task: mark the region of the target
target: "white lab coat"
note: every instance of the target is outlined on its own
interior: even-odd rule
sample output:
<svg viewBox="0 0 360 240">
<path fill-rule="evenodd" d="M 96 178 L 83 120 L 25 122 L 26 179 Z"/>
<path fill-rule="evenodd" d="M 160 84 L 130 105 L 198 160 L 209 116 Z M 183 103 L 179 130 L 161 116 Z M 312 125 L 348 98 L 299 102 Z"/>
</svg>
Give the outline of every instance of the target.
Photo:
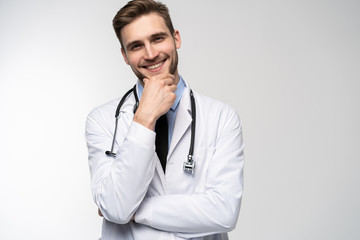
<svg viewBox="0 0 360 240">
<path fill-rule="evenodd" d="M 237 114 L 232 108 L 218 101 L 194 92 L 196 107 L 196 130 L 194 152 L 194 159 L 196 163 L 195 175 L 188 174 L 183 171 L 183 164 L 187 157 L 190 145 L 191 127 L 191 109 L 189 93 L 189 85 L 185 81 L 186 87 L 180 102 L 168 155 L 165 175 L 155 151 L 155 133 L 132 120 L 135 101 L 133 93 L 128 97 L 121 109 L 115 144 L 116 159 L 105 155 L 105 151 L 111 148 L 115 122 L 115 112 L 120 98 L 96 108 L 88 115 L 86 126 L 86 138 L 88 147 L 92 192 L 94 200 L 104 216 L 102 232 L 102 240 L 132 239 L 136 240 L 149 239 L 228 239 L 227 233 L 235 227 L 240 209 L 243 187 L 243 167 L 244 163 L 242 133 L 241 123 Z M 135 213 L 135 222 L 130 220 Z"/>
</svg>

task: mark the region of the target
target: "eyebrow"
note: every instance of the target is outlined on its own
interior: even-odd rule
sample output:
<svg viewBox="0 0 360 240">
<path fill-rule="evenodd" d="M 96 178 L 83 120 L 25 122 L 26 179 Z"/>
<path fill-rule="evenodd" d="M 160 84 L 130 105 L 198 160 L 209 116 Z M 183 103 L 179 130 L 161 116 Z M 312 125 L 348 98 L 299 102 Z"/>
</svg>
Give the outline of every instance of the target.
<svg viewBox="0 0 360 240">
<path fill-rule="evenodd" d="M 159 33 L 155 33 L 150 36 L 150 39 L 156 38 L 157 37 L 166 36 L 170 35 L 166 32 L 157 32 Z M 142 42 L 138 40 L 134 40 L 136 41 L 129 42 L 126 46 L 126 48 L 127 50 L 131 48 L 131 46 L 138 44 L 141 44 Z"/>
<path fill-rule="evenodd" d="M 168 36 L 169 34 L 165 32 L 158 32 L 160 33 L 156 33 L 152 35 L 151 34 L 151 38 L 154 38 L 164 36 Z"/>
</svg>

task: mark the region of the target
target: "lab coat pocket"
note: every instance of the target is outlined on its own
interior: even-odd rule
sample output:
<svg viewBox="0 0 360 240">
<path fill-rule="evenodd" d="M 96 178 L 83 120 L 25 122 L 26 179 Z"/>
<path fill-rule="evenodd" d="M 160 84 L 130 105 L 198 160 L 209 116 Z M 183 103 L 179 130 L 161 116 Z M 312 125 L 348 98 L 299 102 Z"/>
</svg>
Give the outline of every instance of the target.
<svg viewBox="0 0 360 240">
<path fill-rule="evenodd" d="M 202 147 L 194 149 L 194 154 L 193 159 L 195 162 L 195 171 L 193 175 L 191 173 L 183 171 L 183 166 L 187 159 L 187 153 L 175 154 L 172 157 L 171 161 L 169 161 L 166 170 L 165 178 L 166 178 L 165 190 L 166 194 L 191 194 L 203 192 L 205 188 L 205 183 L 207 171 L 209 164 L 214 152 L 214 148 L 210 147 Z"/>
</svg>

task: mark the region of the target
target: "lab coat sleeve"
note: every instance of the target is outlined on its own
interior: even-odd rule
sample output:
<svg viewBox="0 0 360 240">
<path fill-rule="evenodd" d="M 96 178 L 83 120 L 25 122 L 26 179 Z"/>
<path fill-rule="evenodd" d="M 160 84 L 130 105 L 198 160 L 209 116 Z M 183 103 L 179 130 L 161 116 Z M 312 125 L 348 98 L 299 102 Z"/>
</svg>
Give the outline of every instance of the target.
<svg viewBox="0 0 360 240">
<path fill-rule="evenodd" d="M 147 198 L 143 201 L 135 216 L 135 221 L 164 231 L 172 232 L 176 232 L 179 237 L 190 238 L 204 236 L 217 233 L 228 232 L 235 228 L 239 213 L 241 203 L 243 188 L 243 168 L 244 162 L 242 132 L 241 124 L 237 114 L 234 110 L 227 117 L 216 144 L 216 150 L 210 163 L 204 192 L 187 195 L 183 194 L 159 196 Z"/>
<path fill-rule="evenodd" d="M 135 122 L 131 122 L 123 141 L 118 147 L 116 158 L 110 157 L 105 154 L 105 150 L 110 150 L 113 134 L 105 127 L 111 125 L 103 114 L 95 109 L 87 118 L 85 135 L 89 153 L 89 164 L 91 176 L 92 194 L 95 202 L 104 216 L 107 220 L 115 223 L 122 224 L 128 223 L 137 209 L 146 194 L 149 185 L 153 177 L 155 169 L 154 144 L 155 138 L 155 133 L 139 124 Z M 119 119 L 119 125 L 124 123 Z"/>
</svg>

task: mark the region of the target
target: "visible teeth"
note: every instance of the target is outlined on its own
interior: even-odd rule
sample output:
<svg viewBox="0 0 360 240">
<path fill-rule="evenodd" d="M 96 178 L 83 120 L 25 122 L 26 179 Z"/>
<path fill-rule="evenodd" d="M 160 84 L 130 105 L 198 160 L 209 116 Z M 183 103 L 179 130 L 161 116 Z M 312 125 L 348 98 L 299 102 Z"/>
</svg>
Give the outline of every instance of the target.
<svg viewBox="0 0 360 240">
<path fill-rule="evenodd" d="M 151 66 L 146 67 L 149 69 L 154 69 L 159 67 L 164 63 L 162 62 Z"/>
</svg>

